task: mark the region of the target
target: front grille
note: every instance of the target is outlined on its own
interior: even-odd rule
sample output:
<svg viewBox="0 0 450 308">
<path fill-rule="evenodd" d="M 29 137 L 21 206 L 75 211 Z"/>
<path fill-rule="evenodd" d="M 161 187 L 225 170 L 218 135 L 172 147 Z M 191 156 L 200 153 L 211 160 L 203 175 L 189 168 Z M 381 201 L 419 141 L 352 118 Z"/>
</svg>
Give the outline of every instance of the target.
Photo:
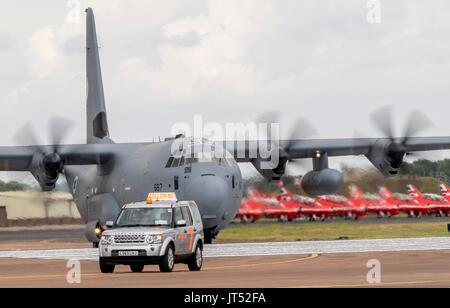
<svg viewBox="0 0 450 308">
<path fill-rule="evenodd" d="M 145 241 L 145 234 L 120 234 L 114 236 L 114 242 L 117 243 L 144 243 Z"/>
</svg>

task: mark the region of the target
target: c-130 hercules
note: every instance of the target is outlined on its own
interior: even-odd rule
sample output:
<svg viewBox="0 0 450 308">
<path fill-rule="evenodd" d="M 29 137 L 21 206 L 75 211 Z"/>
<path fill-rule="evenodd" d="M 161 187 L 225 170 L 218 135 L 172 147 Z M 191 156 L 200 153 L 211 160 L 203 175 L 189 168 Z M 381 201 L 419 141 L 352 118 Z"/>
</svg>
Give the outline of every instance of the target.
<svg viewBox="0 0 450 308">
<path fill-rule="evenodd" d="M 123 205 L 132 202 L 145 200 L 149 192 L 175 192 L 179 200 L 195 200 L 201 213 L 205 232 L 205 243 L 211 243 L 213 237 L 231 222 L 239 208 L 243 192 L 241 173 L 237 162 L 250 162 L 267 180 L 277 180 L 284 174 L 287 164 L 296 159 L 312 158 L 314 168 L 302 178 L 302 188 L 309 194 L 328 194 L 336 192 L 343 184 L 341 172 L 328 168 L 328 156 L 365 155 L 384 175 L 393 175 L 397 173 L 407 152 L 450 149 L 450 137 L 410 137 L 416 130 L 411 121 L 404 137 L 395 139 L 385 116 L 381 115 L 377 119 L 386 138 L 314 139 L 300 139 L 280 140 L 274 145 L 271 140 L 272 150 L 278 157 L 276 165 L 269 169 L 263 168 L 263 164 L 272 158 L 262 155 L 262 147 L 267 148 L 267 140 L 263 142 L 245 140 L 241 141 L 214 143 L 215 151 L 223 149 L 223 156 L 205 155 L 200 159 L 195 155 L 185 155 L 187 144 L 195 154 L 205 152 L 203 144 L 212 144 L 204 140 L 195 140 L 181 135 L 158 142 L 146 143 L 114 143 L 109 137 L 93 10 L 87 7 L 86 31 L 87 81 L 87 144 L 59 145 L 56 139 L 54 145 L 0 147 L 0 171 L 29 171 L 39 183 L 43 191 L 53 190 L 60 174 L 64 174 L 81 216 L 86 223 L 86 238 L 95 244 L 99 241 L 94 229 L 103 227 L 107 221 L 114 220 Z M 174 152 L 174 148 L 180 151 L 177 156 Z M 256 156 L 248 155 L 256 152 Z"/>
</svg>

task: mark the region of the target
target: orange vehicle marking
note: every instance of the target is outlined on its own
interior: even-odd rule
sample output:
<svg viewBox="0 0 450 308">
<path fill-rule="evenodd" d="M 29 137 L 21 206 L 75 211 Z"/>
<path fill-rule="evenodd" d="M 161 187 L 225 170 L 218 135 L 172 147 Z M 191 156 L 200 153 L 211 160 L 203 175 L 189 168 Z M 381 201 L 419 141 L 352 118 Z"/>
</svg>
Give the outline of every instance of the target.
<svg viewBox="0 0 450 308">
<path fill-rule="evenodd" d="M 192 227 L 188 229 L 188 233 L 189 233 L 191 237 L 190 238 L 190 242 L 189 247 L 190 251 L 192 249 L 193 235 L 193 229 Z"/>
</svg>

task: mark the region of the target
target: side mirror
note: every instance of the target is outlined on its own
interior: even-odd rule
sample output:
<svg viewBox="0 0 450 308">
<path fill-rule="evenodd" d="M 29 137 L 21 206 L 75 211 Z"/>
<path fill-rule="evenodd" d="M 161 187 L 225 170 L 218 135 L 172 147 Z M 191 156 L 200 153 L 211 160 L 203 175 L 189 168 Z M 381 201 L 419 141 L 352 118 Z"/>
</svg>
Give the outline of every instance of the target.
<svg viewBox="0 0 450 308">
<path fill-rule="evenodd" d="M 186 220 L 178 220 L 176 223 L 176 227 L 185 227 L 186 225 Z"/>
<path fill-rule="evenodd" d="M 112 228 L 114 223 L 113 221 L 106 221 L 106 227 L 108 228 Z"/>
</svg>

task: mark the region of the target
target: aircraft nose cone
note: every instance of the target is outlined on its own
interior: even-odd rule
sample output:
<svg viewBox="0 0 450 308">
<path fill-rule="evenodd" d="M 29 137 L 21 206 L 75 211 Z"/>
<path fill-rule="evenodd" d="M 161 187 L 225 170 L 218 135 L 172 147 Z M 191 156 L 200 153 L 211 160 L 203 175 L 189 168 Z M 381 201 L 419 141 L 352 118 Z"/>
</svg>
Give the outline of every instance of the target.
<svg viewBox="0 0 450 308">
<path fill-rule="evenodd" d="M 188 193 L 190 198 L 196 202 L 199 207 L 201 211 L 202 216 L 216 216 L 216 218 L 220 219 L 225 210 L 223 206 L 226 202 L 227 197 L 229 198 L 232 196 L 228 196 L 228 188 L 227 184 L 224 179 L 216 176 L 209 176 L 201 176 L 190 183 L 188 187 Z"/>
</svg>

